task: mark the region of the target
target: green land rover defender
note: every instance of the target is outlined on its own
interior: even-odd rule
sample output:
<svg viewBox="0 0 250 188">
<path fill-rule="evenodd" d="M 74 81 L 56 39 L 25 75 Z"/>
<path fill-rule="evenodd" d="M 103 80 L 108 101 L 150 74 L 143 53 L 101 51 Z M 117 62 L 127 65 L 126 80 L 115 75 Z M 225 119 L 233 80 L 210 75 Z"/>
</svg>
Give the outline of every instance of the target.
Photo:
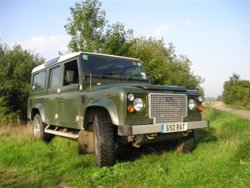
<svg viewBox="0 0 250 188">
<path fill-rule="evenodd" d="M 143 67 L 143 63 L 138 59 L 94 53 L 77 52 L 58 57 L 34 68 L 32 72 L 32 88 L 28 102 L 28 118 L 32 121 L 34 137 L 49 141 L 56 135 L 73 139 L 78 140 L 80 153 L 95 153 L 96 163 L 97 166 L 109 166 L 114 164 L 116 160 L 115 153 L 115 145 L 118 143 L 130 144 L 136 147 L 149 143 L 156 143 L 163 144 L 169 141 L 176 141 L 176 150 L 183 153 L 191 151 L 194 142 L 193 135 L 193 130 L 208 127 L 208 121 L 202 121 L 202 98 L 198 92 L 194 90 L 189 90 L 180 86 L 175 86 L 153 85 L 147 76 Z"/>
</svg>

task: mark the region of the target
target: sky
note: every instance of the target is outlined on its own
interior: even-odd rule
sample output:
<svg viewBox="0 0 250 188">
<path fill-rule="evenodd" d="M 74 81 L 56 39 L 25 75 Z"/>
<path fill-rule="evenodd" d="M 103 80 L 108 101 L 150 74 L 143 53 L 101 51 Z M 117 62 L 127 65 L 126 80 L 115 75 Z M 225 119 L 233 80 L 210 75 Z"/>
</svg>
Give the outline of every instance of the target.
<svg viewBox="0 0 250 188">
<path fill-rule="evenodd" d="M 250 80 L 250 0 L 166 0 L 101 0 L 102 4 L 102 9 L 106 11 L 106 18 L 110 24 L 117 22 L 123 23 L 127 29 L 133 29 L 135 37 L 153 37 L 157 39 L 163 38 L 166 46 L 170 43 L 174 44 L 177 55 L 185 55 L 192 61 L 191 71 L 200 76 L 205 79 L 204 83 L 200 86 L 204 87 L 206 97 L 216 97 L 222 94 L 224 81 L 225 83 L 233 73 L 240 75 L 240 79 Z M 12 46 L 19 43 L 23 48 L 39 54 L 48 60 L 58 56 L 59 51 L 64 52 L 68 51 L 67 45 L 70 39 L 65 30 L 64 26 L 70 16 L 70 7 L 74 7 L 75 0 L 0 0 L 0 42 Z"/>
</svg>

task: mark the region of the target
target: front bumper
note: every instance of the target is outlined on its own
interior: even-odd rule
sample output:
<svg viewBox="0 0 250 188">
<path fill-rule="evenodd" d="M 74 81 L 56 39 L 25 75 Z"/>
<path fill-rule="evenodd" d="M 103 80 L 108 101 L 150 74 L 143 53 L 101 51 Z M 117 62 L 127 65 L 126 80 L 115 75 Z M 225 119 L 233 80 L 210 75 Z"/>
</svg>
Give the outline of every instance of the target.
<svg viewBox="0 0 250 188">
<path fill-rule="evenodd" d="M 158 124 L 138 125 L 133 126 L 127 125 L 118 126 L 118 135 L 123 136 L 127 136 L 144 134 L 159 133 L 161 133 L 162 122 Z M 187 124 L 187 128 L 188 130 L 204 128 L 208 127 L 209 125 L 208 121 L 194 121 L 192 122 L 186 122 Z M 168 134 L 167 132 L 166 134 Z"/>
</svg>

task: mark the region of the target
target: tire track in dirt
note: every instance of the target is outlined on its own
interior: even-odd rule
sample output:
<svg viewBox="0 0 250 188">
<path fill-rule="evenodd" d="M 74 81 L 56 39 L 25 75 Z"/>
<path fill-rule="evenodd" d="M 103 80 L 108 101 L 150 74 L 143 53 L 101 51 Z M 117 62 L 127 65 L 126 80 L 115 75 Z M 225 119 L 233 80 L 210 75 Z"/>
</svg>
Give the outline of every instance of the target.
<svg viewBox="0 0 250 188">
<path fill-rule="evenodd" d="M 244 110 L 238 110 L 227 107 L 226 107 L 224 103 L 220 102 L 214 102 L 216 103 L 212 103 L 211 106 L 213 108 L 223 111 L 229 112 L 233 114 L 235 114 L 243 118 L 250 120 L 250 111 Z"/>
</svg>

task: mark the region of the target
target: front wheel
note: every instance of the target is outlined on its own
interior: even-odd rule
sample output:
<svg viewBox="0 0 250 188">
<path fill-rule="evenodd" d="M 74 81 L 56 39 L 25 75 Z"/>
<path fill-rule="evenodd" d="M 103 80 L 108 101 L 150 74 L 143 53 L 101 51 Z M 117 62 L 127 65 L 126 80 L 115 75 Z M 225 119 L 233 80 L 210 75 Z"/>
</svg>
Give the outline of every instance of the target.
<svg viewBox="0 0 250 188">
<path fill-rule="evenodd" d="M 100 112 L 102 113 L 97 113 L 94 118 L 94 124 L 93 122 L 94 132 L 94 148 L 96 161 L 96 165 L 99 167 L 108 166 L 112 166 L 115 162 L 115 146 L 114 135 L 113 126 L 110 118 L 108 114 L 104 112 Z"/>
<path fill-rule="evenodd" d="M 45 125 L 42 121 L 41 116 L 38 114 L 36 114 L 34 118 L 32 123 L 33 127 L 33 133 L 36 138 L 41 139 L 42 139 L 47 142 L 51 141 L 51 140 L 53 136 L 54 135 L 49 134 L 44 132 L 45 126 Z"/>
</svg>

